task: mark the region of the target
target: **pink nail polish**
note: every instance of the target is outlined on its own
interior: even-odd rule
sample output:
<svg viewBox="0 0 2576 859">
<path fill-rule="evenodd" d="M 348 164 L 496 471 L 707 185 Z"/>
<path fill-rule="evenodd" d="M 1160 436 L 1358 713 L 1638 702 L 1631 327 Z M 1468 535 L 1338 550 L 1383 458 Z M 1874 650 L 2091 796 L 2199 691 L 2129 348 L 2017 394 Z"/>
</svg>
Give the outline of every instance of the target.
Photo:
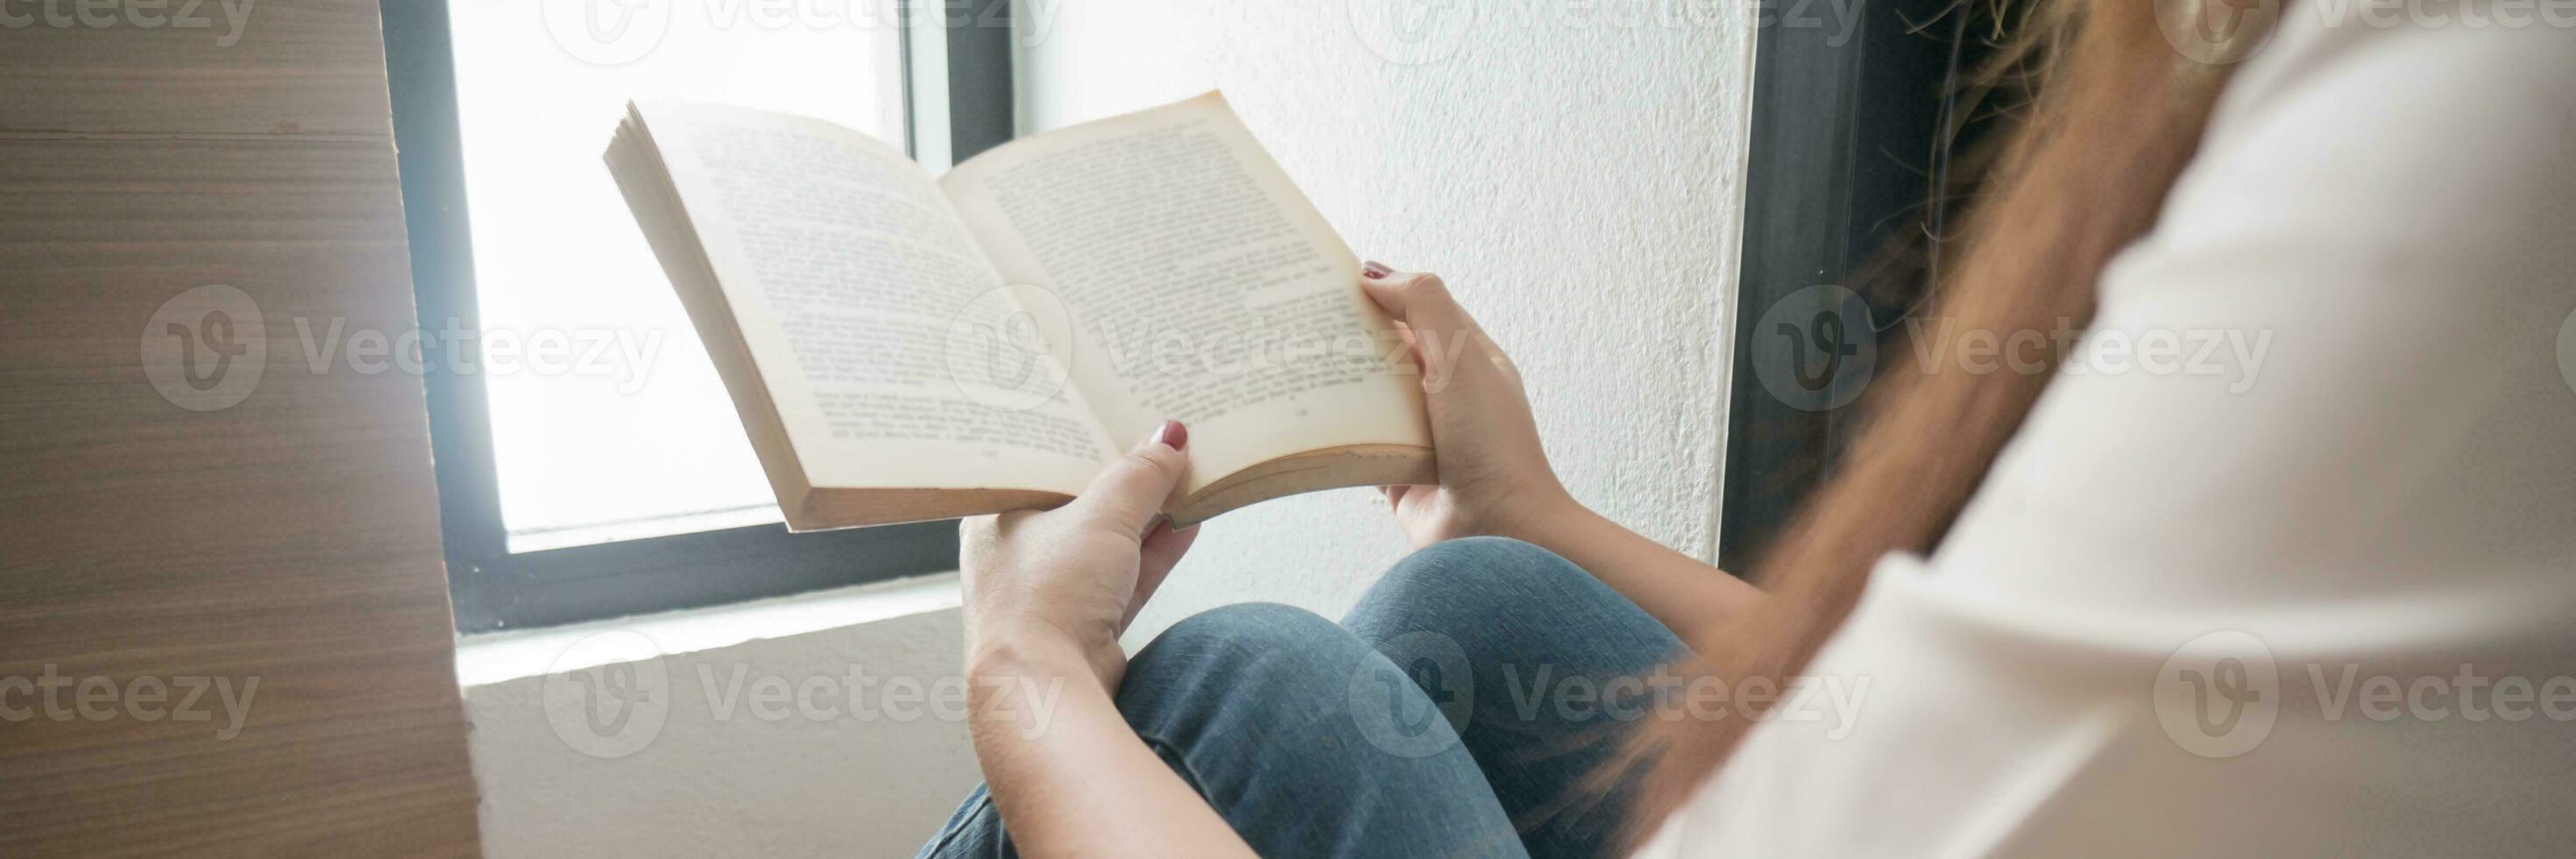
<svg viewBox="0 0 2576 859">
<path fill-rule="evenodd" d="M 1385 264 L 1373 261 L 1365 261 L 1363 268 L 1363 275 L 1372 279 L 1384 278 L 1392 274 L 1393 270 Z"/>
<path fill-rule="evenodd" d="M 1188 432 L 1185 425 L 1175 420 L 1166 420 L 1155 431 L 1153 441 L 1175 450 L 1185 450 L 1188 440 Z"/>
</svg>

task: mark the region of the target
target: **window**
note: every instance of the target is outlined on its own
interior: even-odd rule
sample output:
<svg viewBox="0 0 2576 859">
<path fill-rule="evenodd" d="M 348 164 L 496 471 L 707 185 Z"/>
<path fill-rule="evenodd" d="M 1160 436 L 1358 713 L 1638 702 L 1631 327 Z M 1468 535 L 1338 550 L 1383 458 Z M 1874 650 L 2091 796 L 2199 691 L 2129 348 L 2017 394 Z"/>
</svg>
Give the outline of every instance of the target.
<svg viewBox="0 0 2576 859">
<path fill-rule="evenodd" d="M 1992 46 L 1974 39 L 1970 19 L 1984 7 L 1941 0 L 1900 0 L 1854 6 L 1857 28 L 1802 26 L 1795 11 L 1758 30 L 1743 243 L 1719 544 L 1721 569 L 1746 571 L 1795 512 L 1855 427 L 1846 408 L 1872 378 L 1866 363 L 1836 361 L 1837 347 L 1889 346 L 1914 290 L 1871 289 L 1871 285 L 1918 286 L 1937 246 L 1913 240 L 1941 234 L 1948 202 L 1963 195 L 1939 186 L 1950 150 L 1966 146 L 1992 126 L 1992 118 L 1953 115 L 1959 101 L 1949 83 L 1956 69 L 1973 69 Z"/>
<path fill-rule="evenodd" d="M 450 580 L 459 630 L 474 633 L 734 601 L 947 569 L 956 559 L 953 521 L 789 535 L 725 391 L 600 158 L 629 98 L 666 97 L 730 103 L 813 115 L 894 141 L 936 168 L 1011 137 L 1008 0 L 799 4 L 602 0 L 434 0 L 386 6 L 384 26 Z"/>
</svg>

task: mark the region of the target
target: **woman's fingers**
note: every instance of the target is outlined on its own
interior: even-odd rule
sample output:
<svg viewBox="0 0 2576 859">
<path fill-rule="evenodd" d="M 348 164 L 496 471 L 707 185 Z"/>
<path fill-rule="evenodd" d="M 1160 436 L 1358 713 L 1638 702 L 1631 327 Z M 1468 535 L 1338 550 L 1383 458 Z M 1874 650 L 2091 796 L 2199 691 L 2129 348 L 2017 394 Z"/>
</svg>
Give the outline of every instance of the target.
<svg viewBox="0 0 2576 859">
<path fill-rule="evenodd" d="M 1109 465 L 1074 503 L 1073 508 L 1105 527 L 1142 539 L 1166 500 L 1182 480 L 1187 468 L 1187 429 L 1180 422 L 1167 420 L 1150 436 L 1118 461 Z"/>
<path fill-rule="evenodd" d="M 1196 526 L 1183 530 L 1173 528 L 1168 519 L 1158 519 L 1147 534 L 1141 546 L 1139 571 L 1133 594 L 1128 602 L 1119 626 L 1122 632 L 1186 553 L 1197 537 L 1199 530 Z"/>
<path fill-rule="evenodd" d="M 1427 329 L 1442 336 L 1472 326 L 1473 322 L 1450 294 L 1441 278 L 1431 273 L 1394 271 L 1380 263 L 1370 262 L 1364 267 L 1361 282 L 1364 292 L 1393 318 L 1417 332 Z"/>
<path fill-rule="evenodd" d="M 1370 262 L 1363 268 L 1361 283 L 1364 292 L 1398 324 L 1398 331 L 1404 336 L 1424 377 L 1425 390 L 1435 393 L 1446 388 L 1456 374 L 1473 378 L 1496 368 L 1499 355 L 1472 317 L 1465 311 L 1436 274 L 1394 271 L 1380 263 Z"/>
</svg>

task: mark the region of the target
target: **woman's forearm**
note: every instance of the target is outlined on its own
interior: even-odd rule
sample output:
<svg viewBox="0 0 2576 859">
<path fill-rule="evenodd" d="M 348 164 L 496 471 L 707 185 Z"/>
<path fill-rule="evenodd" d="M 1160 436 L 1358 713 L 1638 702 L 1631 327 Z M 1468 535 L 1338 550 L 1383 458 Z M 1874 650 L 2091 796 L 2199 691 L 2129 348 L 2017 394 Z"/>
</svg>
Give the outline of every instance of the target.
<svg viewBox="0 0 2576 859">
<path fill-rule="evenodd" d="M 1508 535 L 1547 548 L 1589 572 L 1628 598 L 1687 641 L 1757 605 L 1765 596 L 1759 589 L 1706 563 L 1668 548 L 1594 512 L 1569 498 L 1516 524 Z"/>
<path fill-rule="evenodd" d="M 1117 710 L 1103 682 L 1079 648 L 1037 640 L 1001 644 L 973 657 L 969 666 L 973 744 L 991 796 L 1023 856 L 1253 856 L 1249 848 L 1211 807 L 1139 739 Z"/>
</svg>

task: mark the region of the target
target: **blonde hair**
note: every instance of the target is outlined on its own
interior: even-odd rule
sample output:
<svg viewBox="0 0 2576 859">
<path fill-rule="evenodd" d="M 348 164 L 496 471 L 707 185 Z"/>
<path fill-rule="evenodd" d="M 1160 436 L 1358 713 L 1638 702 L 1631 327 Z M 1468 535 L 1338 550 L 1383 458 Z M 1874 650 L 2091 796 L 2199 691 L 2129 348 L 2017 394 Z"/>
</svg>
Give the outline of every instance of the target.
<svg viewBox="0 0 2576 859">
<path fill-rule="evenodd" d="M 2066 0 L 1984 10 L 2016 22 L 2016 38 L 1966 83 L 1976 94 L 2025 93 L 1998 148 L 1962 164 L 1979 164 L 1978 195 L 1941 260 L 1937 291 L 1924 306 L 1944 323 L 1912 327 L 1917 336 L 1952 342 L 1969 332 L 1988 332 L 2008 342 L 2016 332 L 2088 325 L 2095 308 L 2095 282 L 2111 256 L 2151 227 L 2177 174 L 2194 154 L 2208 114 L 2232 67 L 2196 63 L 2167 42 L 2155 18 L 2164 0 Z M 2044 336 L 2044 367 L 2038 372 L 1971 374 L 1958 368 L 1888 362 L 1864 402 L 1861 426 L 1844 455 L 1752 573 L 1771 596 L 1760 609 L 1690 642 L 1697 655 L 1680 676 L 1782 682 L 1802 669 L 1856 605 L 1876 561 L 1890 552 L 1929 552 L 1937 543 L 2048 383 L 2066 345 Z M 1631 840 L 1650 831 L 1723 764 L 1751 724 L 1751 719 L 1649 719 L 1613 772 L 1648 769 L 1626 833 Z"/>
</svg>

